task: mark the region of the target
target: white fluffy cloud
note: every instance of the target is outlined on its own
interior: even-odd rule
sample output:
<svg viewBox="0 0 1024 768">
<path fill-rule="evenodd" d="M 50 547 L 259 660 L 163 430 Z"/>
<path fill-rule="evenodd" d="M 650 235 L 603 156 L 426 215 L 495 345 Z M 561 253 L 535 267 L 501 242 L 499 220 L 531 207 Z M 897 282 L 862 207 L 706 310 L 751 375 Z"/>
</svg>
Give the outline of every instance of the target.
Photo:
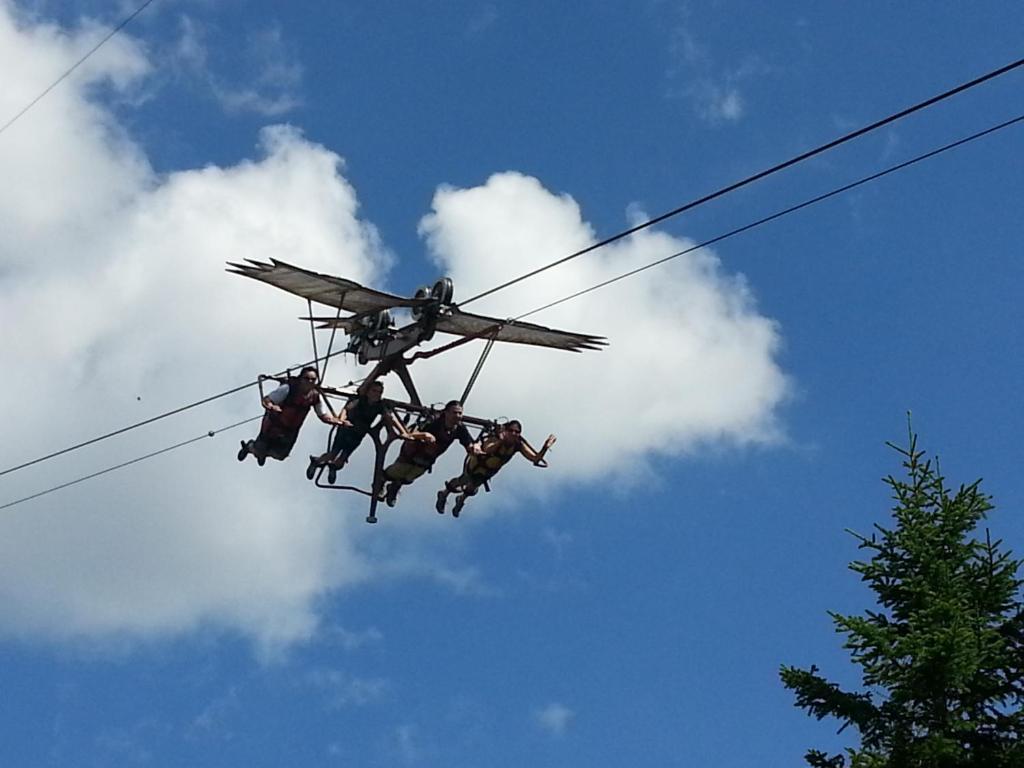
<svg viewBox="0 0 1024 768">
<path fill-rule="evenodd" d="M 707 442 L 762 443 L 778 437 L 775 410 L 789 387 L 774 358 L 780 341 L 776 323 L 758 313 L 744 278 L 723 274 L 719 260 L 709 251 L 697 251 L 630 279 L 530 317 L 530 321 L 607 336 L 611 344 L 603 351 L 578 354 L 506 345 L 494 349 L 471 397 L 469 411 L 520 418 L 536 446 L 550 430 L 560 436 L 547 474 L 580 479 L 636 469 L 649 456 L 684 454 Z M 594 235 L 572 198 L 547 192 L 535 178 L 505 172 L 472 189 L 442 188 L 434 198 L 434 211 L 420 225 L 440 267 L 455 278 L 456 302 L 595 242 Z M 515 316 L 692 245 L 689 241 L 654 232 L 641 232 L 629 239 L 584 256 L 470 305 L 467 310 L 503 317 Z M 460 392 L 478 349 L 450 355 L 448 365 L 423 370 L 439 398 Z"/>
<path fill-rule="evenodd" d="M 0 355 L 8 375 L 2 468 L 252 379 L 255 372 L 299 361 L 308 348 L 308 330 L 292 319 L 306 310 L 303 301 L 223 272 L 225 260 L 278 258 L 379 285 L 393 264 L 372 226 L 359 218 L 357 198 L 337 155 L 288 127 L 265 128 L 251 161 L 155 175 L 140 148 L 91 95 L 96 85 L 129 89 L 150 71 L 145 52 L 122 34 L 0 137 L 0 169 L 17 183 L 0 185 Z M 10 509 L 0 514 L 0 633 L 58 637 L 162 636 L 209 627 L 241 632 L 268 650 L 308 636 L 317 628 L 316 597 L 377 573 L 418 573 L 415 560 L 381 543 L 407 525 L 437 525 L 437 515 L 396 515 L 374 531 L 374 556 L 363 556 L 361 500 L 311 490 L 301 474 L 303 452 L 317 449 L 324 430 L 312 421 L 289 464 L 237 465 L 232 446 L 244 433 L 231 433 Z M 788 386 L 774 359 L 780 338 L 773 322 L 759 314 L 742 278 L 725 274 L 714 254 L 703 252 L 532 319 L 610 337 L 607 351 L 578 355 L 505 346 L 496 349 L 471 398 L 470 411 L 520 417 L 536 443 L 552 430 L 561 438 L 546 474 L 519 465 L 507 470 L 548 486 L 644 467 L 649 456 L 683 454 L 709 442 L 762 443 L 777 437 L 775 411 Z M 421 229 L 438 265 L 456 280 L 457 299 L 594 241 L 594 234 L 571 197 L 551 194 L 535 179 L 506 172 L 471 190 L 440 189 Z M 253 415 L 258 410 L 255 393 L 218 402 L 97 446 L 0 478 L 0 503 Z M 0 71 L 19 73 L 0 94 L 0 115 L 12 114 L 82 54 L 96 33 L 14 23 L 10 6 L 0 2 Z M 663 234 L 649 232 L 473 305 L 472 310 L 510 316 L 687 244 Z M 414 369 L 428 399 L 443 400 L 460 393 L 477 351 L 466 349 Z M 431 552 L 422 571 L 461 572 Z M 337 361 L 331 380 L 347 379 L 355 372 Z"/>
<path fill-rule="evenodd" d="M 304 264 L 374 282 L 387 262 L 373 229 L 357 218 L 355 193 L 339 173 L 339 157 L 305 141 L 297 131 L 281 127 L 264 130 L 257 159 L 229 168 L 210 167 L 157 177 L 142 152 L 87 95 L 94 84 L 126 86 L 148 70 L 142 51 L 126 37 L 117 37 L 86 67 L 0 136 L 0 166 L 17 184 L 0 185 L 0 349 L 10 388 L 0 465 L 6 466 L 253 378 L 263 367 L 288 364 L 306 352 L 308 334 L 292 319 L 305 309 L 301 302 L 223 272 L 225 259 L 287 255 Z M 147 636 L 211 626 L 241 630 L 269 648 L 306 636 L 317 625 L 310 601 L 326 589 L 360 579 L 363 568 L 337 511 L 339 499 L 311 493 L 293 473 L 236 465 L 231 436 L 216 439 L 6 511 L 0 519 L 0 631 L 65 636 L 124 634 Z M 171 422 L 0 479 L 4 501 L 247 417 L 258 410 L 255 394 L 211 405 Z M 0 92 L 0 114 L 12 114 L 78 56 L 90 32 L 67 35 L 45 27 L 16 28 L 6 7 L 0 10 L 0 70 L 25 72 L 17 87 Z"/>
</svg>

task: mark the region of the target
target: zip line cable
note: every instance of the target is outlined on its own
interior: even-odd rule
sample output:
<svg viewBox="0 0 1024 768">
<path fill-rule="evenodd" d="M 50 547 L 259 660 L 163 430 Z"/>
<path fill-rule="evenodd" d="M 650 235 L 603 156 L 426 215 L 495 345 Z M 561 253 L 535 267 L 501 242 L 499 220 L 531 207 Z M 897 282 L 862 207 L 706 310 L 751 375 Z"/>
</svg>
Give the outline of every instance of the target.
<svg viewBox="0 0 1024 768">
<path fill-rule="evenodd" d="M 217 430 L 211 430 L 204 434 L 148 454 L 130 460 L 42 491 L 5 504 L 0 506 L 0 511 L 85 481 L 177 449 L 210 437 L 214 437 L 218 433 L 230 430 L 264 417 L 260 415 L 221 428 Z"/>
<path fill-rule="evenodd" d="M 1020 59 L 864 127 L 793 158 L 645 222 L 620 233 L 474 296 L 460 303 L 460 307 L 494 293 L 582 255 L 614 242 L 692 208 L 833 148 L 876 129 L 1024 65 L 1024 59 Z M 229 395 L 255 385 L 259 381 L 249 383 L 143 421 L 16 466 L 0 471 L 2 476 L 95 443 Z M 149 0 L 118 26 L 103 42 L 111 37 L 149 5 L 154 0 Z M 543 307 L 526 314 L 534 314 L 548 307 Z M 306 364 L 313 364 L 319 362 L 318 358 Z"/>
<path fill-rule="evenodd" d="M 928 107 L 1024 65 L 1024 58 L 1018 60 L 925 100 L 824 144 L 690 202 L 642 223 L 485 291 L 459 303 L 463 306 L 501 290 L 640 231 L 776 173 Z"/>
<path fill-rule="evenodd" d="M 40 94 L 5 123 L 0 129 L 0 134 L 12 125 L 33 107 L 108 41 L 126 26 L 148 7 L 155 0 L 147 0 L 111 30 L 106 36 L 52 83 Z"/>
<path fill-rule="evenodd" d="M 1018 116 L 867 176 L 765 217 L 640 267 L 517 316 L 516 320 L 538 313 L 639 273 L 655 267 L 680 256 L 708 246 L 833 197 L 993 133 L 1024 121 L 1024 114 Z M 0 510 L 19 504 L 149 458 L 174 450 L 202 439 L 250 422 L 263 417 L 257 416 L 129 461 L 0 506 Z M 208 398 L 205 402 L 215 398 Z"/>
<path fill-rule="evenodd" d="M 113 431 L 32 460 L 0 471 L 0 476 L 8 474 L 113 437 L 155 422 L 236 393 L 253 386 L 257 386 L 261 380 L 257 380 L 202 399 Z M 304 367 L 345 352 L 345 350 L 340 350 L 331 354 L 287 369 Z"/>
<path fill-rule="evenodd" d="M 1003 129 L 1024 121 L 1024 114 L 1016 117 L 880 171 L 764 217 L 753 222 L 687 248 L 547 304 L 515 317 L 516 321 L 566 302 L 660 265 L 673 259 L 722 241 L 823 201 L 872 181 L 883 177 Z"/>
<path fill-rule="evenodd" d="M 666 220 L 804 161 L 1002 75 L 1024 65 L 1024 58 L 1008 64 L 766 169 L 733 183 L 578 251 L 476 295 L 459 304 L 463 306 Z M 529 316 L 604 287 L 698 249 L 721 241 L 817 203 L 851 189 L 1021 121 L 1021 116 L 844 186 L 689 248 L 520 315 L 516 319 Z M 258 384 L 259 379 L 44 456 L 1 471 L 0 476 L 31 466 L 241 391 Z M 145 10 L 155 0 L 145 0 L 136 10 L 126 17 L 92 48 L 28 104 L 0 127 L 0 133 L 4 132 L 113 37 Z M 216 432 L 212 431 L 201 436 L 2 506 L 0 510 L 189 444 L 205 437 L 212 437 Z M 232 429 L 255 419 L 249 419 L 219 430 Z M 305 365 L 317 364 L 321 360 L 318 356 Z"/>
<path fill-rule="evenodd" d="M 683 255 L 714 244 L 842 193 L 849 190 L 960 146 L 1024 120 L 1022 115 L 906 161 L 776 213 L 633 270 L 519 315 L 515 319 L 522 319 L 629 277 Z M 7 469 L 0 471 L 1 476 L 56 457 L 180 413 L 238 392 L 258 384 L 258 380 L 225 391 L 114 431 Z M 318 361 L 309 361 L 306 365 Z"/>
</svg>

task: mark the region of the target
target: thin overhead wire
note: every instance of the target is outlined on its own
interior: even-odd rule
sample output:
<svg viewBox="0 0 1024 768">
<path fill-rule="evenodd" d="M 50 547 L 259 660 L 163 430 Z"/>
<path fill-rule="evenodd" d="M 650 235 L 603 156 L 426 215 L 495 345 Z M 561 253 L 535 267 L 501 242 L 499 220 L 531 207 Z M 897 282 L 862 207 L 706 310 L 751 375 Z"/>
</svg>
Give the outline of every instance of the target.
<svg viewBox="0 0 1024 768">
<path fill-rule="evenodd" d="M 678 207 L 649 220 L 496 286 L 459 303 L 459 307 L 464 306 L 588 253 L 732 192 L 887 125 L 1018 68 L 1024 65 L 1024 57 L 890 115 L 819 146 Z"/>
<path fill-rule="evenodd" d="M 461 303 L 462 306 L 533 276 L 683 212 L 867 133 L 1024 65 L 1023 58 L 960 85 L 786 161 L 634 227 L 475 296 Z M 1016 123 L 1023 118 L 1017 118 L 960 140 L 873 175 L 719 236 L 710 240 L 532 310 L 514 319 L 521 319 L 588 293 L 695 250 L 715 243 L 816 203 L 840 193 Z M 38 458 L 0 471 L 2 476 L 74 451 L 246 389 L 260 383 L 256 380 L 97 437 Z M 302 364 L 311 365 L 343 352 L 338 351 Z M 127 23 L 153 0 L 149 0 L 117 28 Z"/>
<path fill-rule="evenodd" d="M 523 319 L 630 277 L 697 250 L 717 243 L 850 190 L 951 150 L 958 147 L 1024 121 L 1024 114 L 955 141 L 800 203 L 789 207 L 745 225 L 602 282 L 571 294 L 517 316 L 516 320 Z M 238 392 L 260 383 L 256 380 L 150 418 L 22 464 L 0 471 L 1 476 L 73 451 Z M 324 360 L 341 352 L 325 355 Z M 308 365 L 317 361 L 311 361 L 302 365 Z"/>
<path fill-rule="evenodd" d="M 260 379 L 253 381 L 168 411 L 152 417 L 46 455 L 0 471 L 0 476 L 8 474 L 102 441 L 125 433 L 141 427 L 236 393 L 254 386 L 259 386 Z M 308 366 L 335 355 L 343 354 L 345 350 L 340 350 L 329 355 L 291 367 L 296 368 Z"/>
<path fill-rule="evenodd" d="M 683 255 L 721 242 L 738 234 L 837 196 L 857 187 L 942 154 L 1000 130 L 1024 122 L 1024 114 L 943 145 L 931 151 L 863 177 L 810 199 L 724 233 L 716 237 L 623 273 L 603 282 L 526 312 L 513 319 L 519 319 L 540 312 L 623 280 Z M 1 510 L 36 499 L 61 489 L 178 449 L 183 446 L 260 419 L 262 415 L 245 420 L 169 446 L 155 452 L 44 490 L 38 493 L 0 506 Z M 474 381 L 490 348 L 495 340 L 492 335 L 473 375 Z M 207 403 L 221 394 L 202 401 Z M 253 386 L 249 384 L 232 391 Z"/>
<path fill-rule="evenodd" d="M 147 0 L 116 26 L 98 43 L 29 103 L 3 125 L 0 129 L 1 134 L 25 114 L 99 49 L 147 8 L 155 0 Z"/>
<path fill-rule="evenodd" d="M 759 219 L 755 221 L 652 262 L 517 316 L 513 319 L 519 320 L 592 292 L 665 263 L 671 260 L 717 243 L 828 199 L 850 190 L 961 146 L 1016 124 L 1024 121 L 1024 114 L 1018 116 L 885 169 Z"/>
<path fill-rule="evenodd" d="M 8 503 L 0 505 L 0 511 L 94 478 L 157 456 L 161 455 L 204 439 L 213 437 L 221 432 L 230 430 L 262 418 L 262 414 L 221 428 L 217 430 L 211 430 L 204 434 L 176 444 L 107 468 L 62 484 L 44 490 Z"/>
</svg>

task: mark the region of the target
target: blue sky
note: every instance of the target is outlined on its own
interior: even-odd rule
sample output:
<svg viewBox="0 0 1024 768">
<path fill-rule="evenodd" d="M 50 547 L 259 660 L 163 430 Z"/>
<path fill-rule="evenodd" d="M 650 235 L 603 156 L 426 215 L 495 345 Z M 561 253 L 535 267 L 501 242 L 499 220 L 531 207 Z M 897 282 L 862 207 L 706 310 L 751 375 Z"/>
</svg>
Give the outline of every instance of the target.
<svg viewBox="0 0 1024 768">
<path fill-rule="evenodd" d="M 535 319 L 609 336 L 610 349 L 590 356 L 496 349 L 468 410 L 521 417 L 533 442 L 560 435 L 546 473 L 515 465 L 457 521 L 431 512 L 429 495 L 459 464 L 451 455 L 374 528 L 363 524 L 361 502 L 308 486 L 300 473 L 324 430 L 312 421 L 291 461 L 262 469 L 233 460 L 236 431 L 0 513 L 0 632 L 4 765 L 744 766 L 801 764 L 806 748 L 838 749 L 851 738 L 798 712 L 777 680 L 779 664 L 817 665 L 838 681 L 857 683 L 825 611 L 860 611 L 870 600 L 845 565 L 858 554 L 850 530 L 884 522 L 890 502 L 880 478 L 899 469 L 884 441 L 904 442 L 907 414 L 954 484 L 982 477 L 997 506 L 990 527 L 1016 552 L 1024 551 L 1020 457 L 1022 143 L 1019 125 Z M 0 351 L 14 408 L 0 457 L 3 468 L 238 384 L 310 355 L 301 302 L 222 273 L 224 260 L 273 256 L 407 293 L 445 271 L 462 297 L 722 186 L 1020 57 L 1021 5 L 768 3 L 281 3 L 158 1 L 0 138 Z M 538 278 L 473 309 L 515 313 L 1019 114 L 1024 72 L 1014 72 L 857 141 L 674 219 L 647 235 Z M 22 108 L 127 12 L 124 3 L 5 2 L 0 2 L 1 120 Z M 0 479 L 0 503 L 253 415 L 257 398 L 251 392 Z M 415 372 L 434 401 L 461 390 L 475 352 Z"/>
</svg>

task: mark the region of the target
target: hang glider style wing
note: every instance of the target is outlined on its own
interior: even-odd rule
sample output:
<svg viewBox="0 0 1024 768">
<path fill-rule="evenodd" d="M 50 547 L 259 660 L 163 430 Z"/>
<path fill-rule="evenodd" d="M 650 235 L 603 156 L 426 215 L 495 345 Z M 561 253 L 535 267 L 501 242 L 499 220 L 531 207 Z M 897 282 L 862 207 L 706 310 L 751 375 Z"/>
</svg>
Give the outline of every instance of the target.
<svg viewBox="0 0 1024 768">
<path fill-rule="evenodd" d="M 230 267 L 227 271 L 264 282 L 301 297 L 322 304 L 358 314 L 374 312 L 395 307 L 411 307 L 425 304 L 425 300 L 406 298 L 367 288 L 351 280 L 310 271 L 272 258 L 269 263 L 247 260 L 245 264 L 229 262 Z"/>
<path fill-rule="evenodd" d="M 450 314 L 443 314 L 437 319 L 436 330 L 449 334 L 489 338 L 497 325 L 499 330 L 494 338 L 499 341 L 549 347 L 577 352 L 588 350 L 598 350 L 608 342 L 603 337 L 564 331 L 515 320 L 502 320 L 464 312 L 455 307 Z"/>
</svg>

